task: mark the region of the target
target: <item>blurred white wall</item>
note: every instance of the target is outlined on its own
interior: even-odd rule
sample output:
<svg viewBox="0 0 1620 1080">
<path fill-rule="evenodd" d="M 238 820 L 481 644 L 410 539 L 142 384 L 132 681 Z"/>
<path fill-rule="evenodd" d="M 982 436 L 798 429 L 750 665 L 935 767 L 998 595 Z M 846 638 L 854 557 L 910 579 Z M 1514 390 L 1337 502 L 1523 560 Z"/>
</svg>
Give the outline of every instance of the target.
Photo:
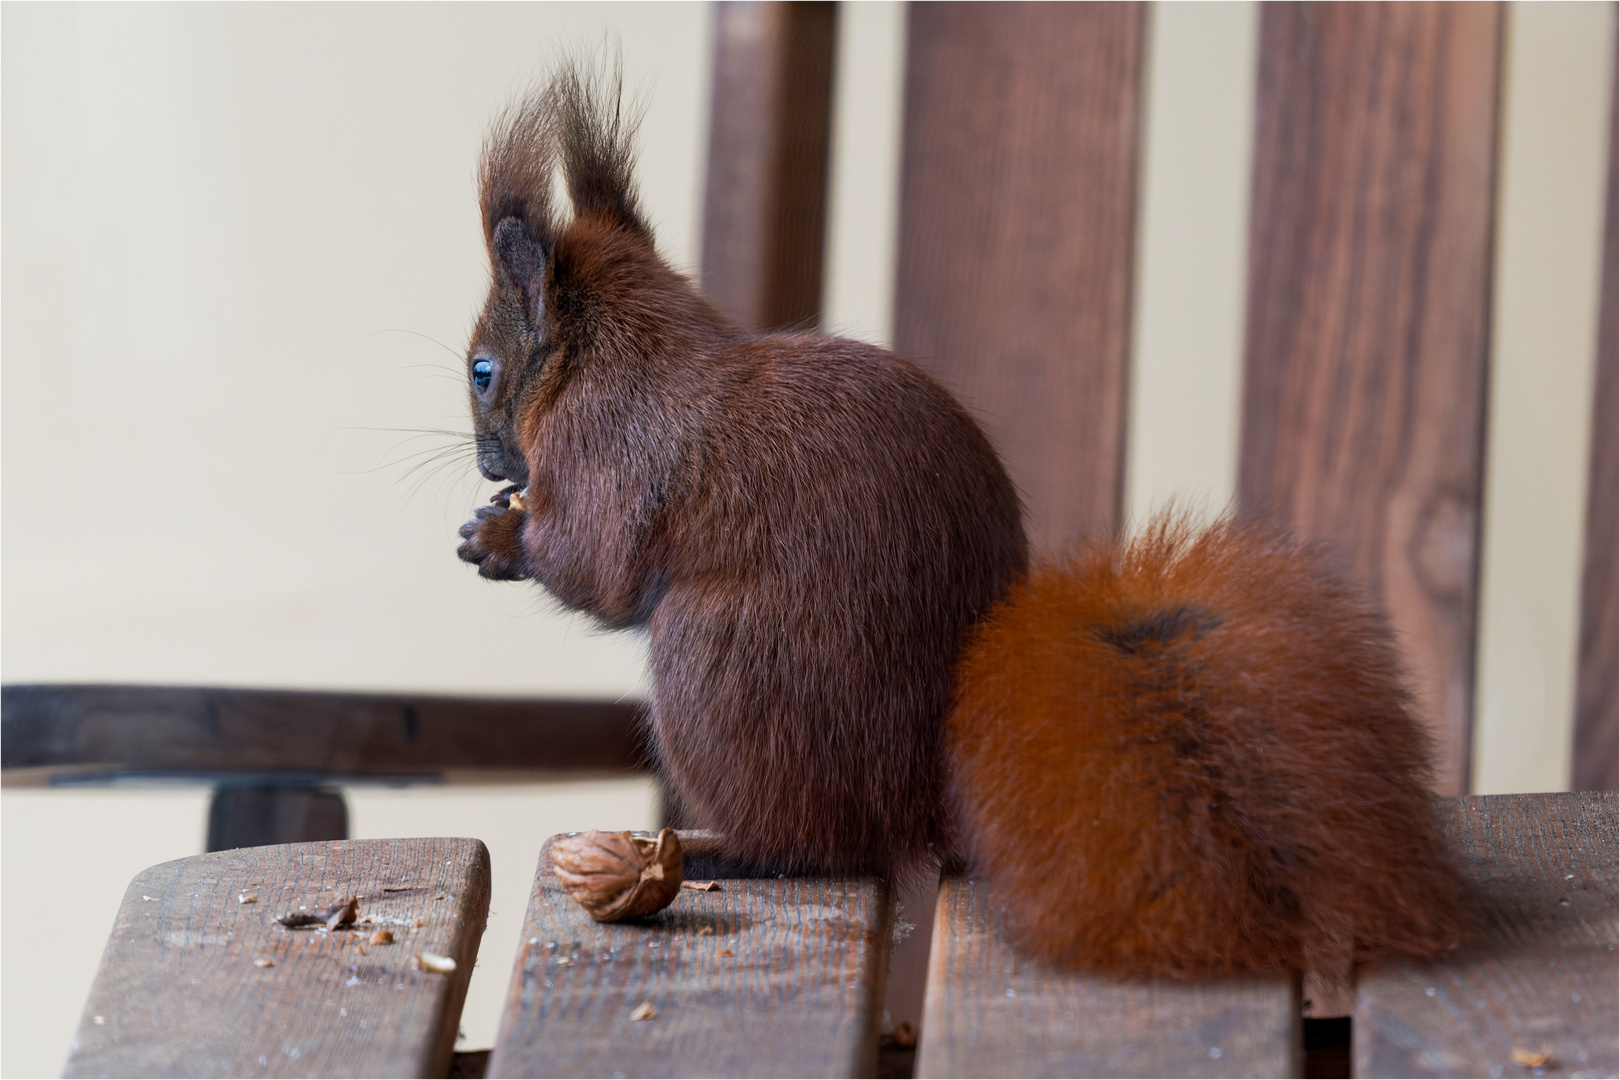
<svg viewBox="0 0 1620 1080">
<path fill-rule="evenodd" d="M 679 267 L 696 269 L 709 85 L 711 11 L 707 4 L 6 6 L 0 7 L 0 546 L 0 678 L 623 697 L 643 686 L 644 649 L 634 636 L 603 636 L 524 586 L 486 584 L 454 558 L 455 529 L 489 491 L 451 438 L 418 432 L 466 430 L 461 349 L 486 283 L 472 172 L 488 117 L 562 50 L 619 43 L 628 86 L 646 100 L 639 180 L 663 249 Z M 1155 4 L 1150 22 L 1128 489 L 1133 514 L 1171 494 L 1217 510 L 1230 498 L 1235 461 L 1255 6 Z M 7 791 L 0 798 L 3 831 L 0 1074 L 58 1072 L 123 885 L 139 867 L 201 850 L 204 791 Z M 891 332 L 904 6 L 886 1 L 843 8 L 826 285 L 828 327 L 880 342 Z M 553 830 L 652 824 L 650 785 L 633 781 L 552 789 L 350 790 L 353 835 L 479 835 L 494 852 L 495 908 L 463 1024 L 471 1046 L 488 1045 L 538 844 Z M 1522 745 L 1567 739 L 1572 640 L 1538 643 L 1536 684 L 1482 678 L 1477 774 L 1491 791 L 1564 786 L 1567 754 L 1524 755 Z M 1515 44 L 1525 11 L 1509 19 L 1508 154 L 1565 153 L 1511 132 L 1548 64 L 1586 100 L 1612 78 L 1607 52 L 1574 39 L 1611 33 L 1609 5 L 1575 5 L 1546 16 L 1536 48 Z M 1545 554 L 1527 562 L 1486 526 L 1487 588 L 1557 598 L 1536 625 L 1569 621 L 1580 540 L 1563 510 L 1537 534 Z M 1590 371 L 1591 295 L 1549 315 L 1534 289 L 1500 292 L 1498 315 L 1579 327 L 1557 350 L 1499 350 L 1494 361 L 1581 395 Z M 1517 425 L 1493 412 L 1491 463 L 1584 446 L 1569 393 Z M 1534 180 L 1505 182 L 1499 230 L 1562 228 L 1574 253 L 1552 257 L 1550 273 L 1595 283 L 1579 213 L 1531 228 Z M 1547 164 L 1542 175 L 1569 175 L 1564 201 L 1597 198 L 1606 116 L 1565 115 L 1572 164 Z M 1530 492 L 1492 477 L 1487 521 L 1543 522 Z M 1508 643 L 1492 670 L 1524 658 L 1500 629 L 1515 609 L 1488 599 L 1480 638 Z"/>
<path fill-rule="evenodd" d="M 1606 193 L 1616 40 L 1615 7 L 1609 3 L 1510 3 L 1504 45 L 1491 365 L 1482 536 L 1473 783 L 1477 792 L 1556 791 L 1570 782 L 1580 602 L 1604 203 Z"/>
<path fill-rule="evenodd" d="M 897 241 L 905 56 L 906 5 L 898 0 L 871 0 L 841 5 L 836 59 L 822 322 L 823 330 L 886 347 L 891 346 Z"/>
<path fill-rule="evenodd" d="M 7 5 L 0 9 L 0 294 L 1 678 L 8 682 L 73 680 L 620 697 L 640 693 L 645 649 L 634 635 L 601 635 L 524 586 L 487 584 L 454 557 L 455 529 L 490 492 L 454 439 L 419 431 L 467 431 L 462 350 L 488 280 L 473 186 L 478 146 L 491 115 L 563 52 L 618 46 L 629 91 L 643 100 L 640 187 L 662 249 L 679 267 L 696 269 L 709 95 L 711 9 L 705 4 Z M 124 884 L 140 867 L 202 850 L 203 790 L 73 792 L 5 791 L 0 1074 L 58 1074 Z M 654 821 L 650 784 L 637 780 L 604 785 L 349 793 L 353 835 L 466 834 L 483 837 L 495 856 L 495 908 L 463 1025 L 474 1045 L 489 1046 L 538 846 L 550 832 L 591 826 L 649 827 Z"/>
<path fill-rule="evenodd" d="M 704 5 L 11 5 L 4 12 L 3 477 L 5 680 L 95 680 L 616 696 L 637 690 L 643 649 L 633 636 L 599 636 L 528 588 L 485 583 L 455 558 L 456 529 L 493 488 L 472 473 L 470 453 L 449 433 L 467 431 L 462 349 L 488 279 L 472 185 L 477 152 L 488 118 L 562 51 L 620 42 L 628 88 L 647 102 L 641 142 L 642 194 L 664 250 L 679 267 L 695 267 L 708 100 L 709 12 Z"/>
</svg>

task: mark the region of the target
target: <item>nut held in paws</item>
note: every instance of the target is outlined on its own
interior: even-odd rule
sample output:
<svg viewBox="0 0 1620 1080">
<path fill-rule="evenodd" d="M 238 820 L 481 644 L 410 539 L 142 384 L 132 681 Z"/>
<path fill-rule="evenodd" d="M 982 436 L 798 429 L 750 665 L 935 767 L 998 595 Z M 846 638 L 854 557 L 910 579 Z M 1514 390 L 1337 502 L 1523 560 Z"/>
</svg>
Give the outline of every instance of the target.
<svg viewBox="0 0 1620 1080">
<path fill-rule="evenodd" d="M 683 875 L 681 842 L 673 829 L 664 828 L 656 839 L 633 836 L 630 832 L 608 833 L 593 831 L 554 840 L 551 847 L 552 866 L 559 883 L 596 921 L 609 922 L 649 915 L 667 906 L 680 891 Z"/>
</svg>

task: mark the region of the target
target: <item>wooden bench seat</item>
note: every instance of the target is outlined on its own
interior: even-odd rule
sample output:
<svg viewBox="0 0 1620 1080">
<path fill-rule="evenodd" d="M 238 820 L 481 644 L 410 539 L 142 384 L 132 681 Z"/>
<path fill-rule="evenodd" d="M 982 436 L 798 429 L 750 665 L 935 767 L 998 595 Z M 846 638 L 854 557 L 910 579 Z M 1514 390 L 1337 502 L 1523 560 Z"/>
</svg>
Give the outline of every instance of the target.
<svg viewBox="0 0 1620 1080">
<path fill-rule="evenodd" d="M 1447 831 L 1482 900 L 1482 939 L 1439 964 L 1372 967 L 1356 972 L 1352 1076 L 1614 1076 L 1617 1072 L 1617 983 L 1616 794 L 1603 792 L 1461 797 L 1443 800 Z M 1276 1076 L 1301 1075 L 1300 993 L 1293 979 L 1265 978 L 1196 984 L 1118 980 L 1052 971 L 1013 952 L 1002 938 L 979 883 L 949 878 L 941 887 L 917 1071 L 918 1076 Z"/>
<path fill-rule="evenodd" d="M 163 863 L 136 875 L 122 902 L 66 1064 L 66 1076 L 446 1076 L 464 998 L 488 911 L 491 867 L 484 843 L 470 839 L 337 841 L 230 850 Z M 357 896 L 357 921 L 350 929 L 287 928 L 277 918 L 341 903 Z M 416 957 L 427 954 L 453 959 L 454 971 L 423 970 Z M 391 944 L 367 944 L 378 929 L 392 933 Z"/>
<path fill-rule="evenodd" d="M 162 864 L 137 876 L 121 908 L 68 1064 L 68 1075 L 445 1075 L 488 900 L 488 855 L 475 840 L 338 841 L 238 850 Z M 712 836 L 685 832 L 688 880 L 715 879 L 714 891 L 684 889 L 668 909 L 636 923 L 596 924 L 560 889 L 551 873 L 549 843 L 540 858 L 488 1076 L 872 1076 L 893 922 L 891 892 L 878 879 L 754 877 L 714 860 Z M 1446 827 L 1481 897 L 1483 938 L 1438 964 L 1369 966 L 1355 973 L 1352 1076 L 1613 1076 L 1620 1066 L 1617 977 L 1616 795 L 1603 793 L 1448 798 Z M 917 1076 L 1291 1076 L 1307 1071 L 1299 978 L 1272 976 L 1189 984 L 1055 972 L 1007 947 L 980 882 L 948 877 L 939 892 Z M 401 943 L 361 951 L 361 937 L 281 927 L 274 917 L 351 893 L 364 896 L 359 912 L 396 929 Z M 457 959 L 453 975 L 417 970 L 413 957 L 424 949 Z M 512 943 L 498 941 L 491 962 L 503 962 Z"/>
<path fill-rule="evenodd" d="M 551 871 L 550 841 L 542 852 L 489 1072 L 490 1076 L 870 1076 L 875 1063 L 891 922 L 891 892 L 877 879 L 748 877 L 711 859 L 712 842 L 700 834 L 683 833 L 688 881 L 715 880 L 711 892 L 685 888 L 670 907 L 643 921 L 597 924 L 561 889 Z"/>
<path fill-rule="evenodd" d="M 1019 1076 L 1046 1077 L 1099 1076 L 1300 1076 L 1302 1044 L 1299 978 L 1276 976 L 1189 983 L 1166 980 L 1120 980 L 1055 972 L 1014 952 L 1001 934 L 982 884 L 962 877 L 941 882 L 916 1075 L 924 1077 Z"/>
<path fill-rule="evenodd" d="M 1615 792 L 1465 797 L 1448 801 L 1447 828 L 1482 904 L 1482 940 L 1433 966 L 1397 965 L 1362 973 L 1357 980 L 1353 1047 L 1354 1075 L 1371 1077 L 1502 1076 L 1615 1076 L 1620 1070 L 1620 995 L 1617 991 L 1617 866 Z"/>
</svg>

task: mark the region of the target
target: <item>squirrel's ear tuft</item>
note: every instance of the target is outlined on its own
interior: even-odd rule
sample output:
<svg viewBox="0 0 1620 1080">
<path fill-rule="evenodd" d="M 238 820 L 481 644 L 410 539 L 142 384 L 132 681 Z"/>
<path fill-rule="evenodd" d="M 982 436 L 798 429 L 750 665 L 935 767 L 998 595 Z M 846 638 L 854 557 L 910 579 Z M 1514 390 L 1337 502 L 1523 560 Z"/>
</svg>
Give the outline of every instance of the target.
<svg viewBox="0 0 1620 1080">
<path fill-rule="evenodd" d="M 505 217 L 495 226 L 490 242 L 491 258 L 497 286 L 519 306 L 532 326 L 539 328 L 544 315 L 544 282 L 548 253 L 530 234 L 528 227 L 516 217 Z"/>
<path fill-rule="evenodd" d="M 550 91 L 537 88 L 512 105 L 495 121 L 484 142 L 479 171 L 479 202 L 492 263 L 499 275 L 501 258 L 496 241 L 497 230 L 511 222 L 529 242 L 544 251 L 550 250 L 557 228 L 552 205 L 552 186 L 556 160 L 555 112 Z"/>
<path fill-rule="evenodd" d="M 576 214 L 596 217 L 624 230 L 650 238 L 651 230 L 642 214 L 635 193 L 633 139 L 639 119 L 636 108 L 627 113 L 622 98 L 622 72 L 617 62 L 607 71 L 593 71 L 577 63 L 563 68 L 554 78 L 549 91 L 553 97 L 559 154 L 569 196 Z"/>
</svg>

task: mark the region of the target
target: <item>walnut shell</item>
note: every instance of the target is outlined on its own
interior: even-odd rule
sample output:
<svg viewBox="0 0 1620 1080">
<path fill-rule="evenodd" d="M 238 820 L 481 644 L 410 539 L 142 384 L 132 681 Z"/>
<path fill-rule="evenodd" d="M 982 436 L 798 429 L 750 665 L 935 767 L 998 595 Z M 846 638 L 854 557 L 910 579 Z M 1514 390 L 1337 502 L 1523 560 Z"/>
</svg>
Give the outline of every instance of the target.
<svg viewBox="0 0 1620 1080">
<path fill-rule="evenodd" d="M 594 830 L 554 840 L 551 847 L 552 867 L 558 881 L 595 921 L 610 922 L 649 915 L 669 905 L 680 890 L 683 877 L 682 848 L 675 830 L 664 828 L 656 839 L 634 836 L 630 832 L 606 833 Z"/>
</svg>

